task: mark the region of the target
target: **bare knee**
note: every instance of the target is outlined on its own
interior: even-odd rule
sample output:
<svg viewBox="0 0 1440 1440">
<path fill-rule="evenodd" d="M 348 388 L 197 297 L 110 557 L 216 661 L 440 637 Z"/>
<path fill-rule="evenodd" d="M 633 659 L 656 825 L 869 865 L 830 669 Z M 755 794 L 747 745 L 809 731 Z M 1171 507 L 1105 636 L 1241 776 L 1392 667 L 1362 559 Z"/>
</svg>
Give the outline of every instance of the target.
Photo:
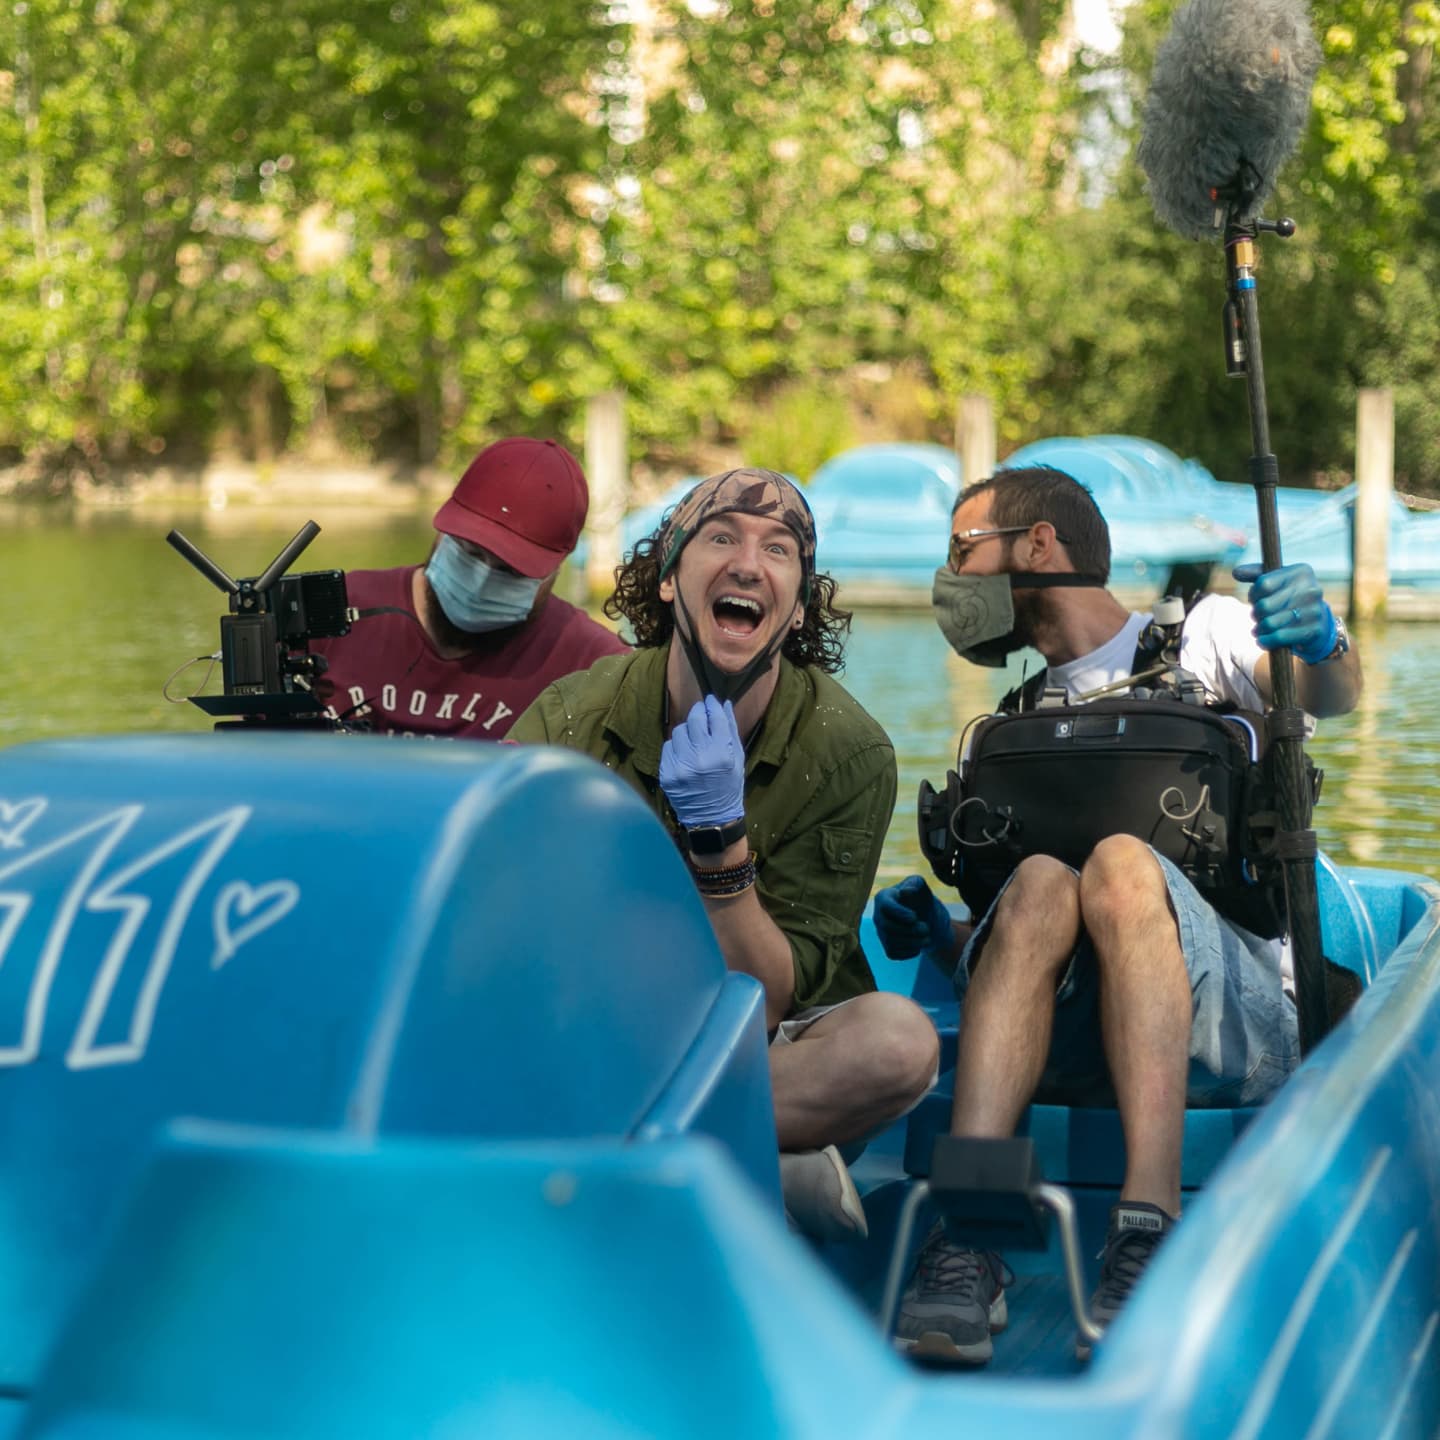
<svg viewBox="0 0 1440 1440">
<path fill-rule="evenodd" d="M 986 964 L 993 966 L 1018 964 L 1053 969 L 1068 959 L 1078 938 L 1080 924 L 1079 879 L 1065 864 L 1046 855 L 1029 856 L 1019 864 L 996 907 L 989 935 L 981 955 Z"/>
<path fill-rule="evenodd" d="M 1153 921 L 1169 911 L 1168 893 L 1163 874 L 1153 851 L 1144 841 L 1126 834 L 1109 836 L 1097 844 L 1083 866 L 1079 880 L 1079 901 L 1084 923 L 1091 931 L 1113 925 L 1126 925 Z"/>
<path fill-rule="evenodd" d="M 892 993 L 874 993 L 851 1002 L 857 1008 L 852 1026 L 847 1028 L 846 1045 L 854 1045 L 853 1058 L 856 1065 L 864 1069 L 868 1086 L 877 1099 L 890 1101 L 898 1113 L 925 1094 L 935 1077 L 939 1053 L 939 1039 L 933 1024 L 923 1010 L 906 998 Z"/>
<path fill-rule="evenodd" d="M 1108 835 L 1092 851 L 1080 871 L 1080 907 L 1087 924 L 1108 914 L 1132 914 L 1137 909 L 1149 909 L 1158 901 L 1166 903 L 1165 877 L 1151 847 L 1132 835 Z"/>
</svg>

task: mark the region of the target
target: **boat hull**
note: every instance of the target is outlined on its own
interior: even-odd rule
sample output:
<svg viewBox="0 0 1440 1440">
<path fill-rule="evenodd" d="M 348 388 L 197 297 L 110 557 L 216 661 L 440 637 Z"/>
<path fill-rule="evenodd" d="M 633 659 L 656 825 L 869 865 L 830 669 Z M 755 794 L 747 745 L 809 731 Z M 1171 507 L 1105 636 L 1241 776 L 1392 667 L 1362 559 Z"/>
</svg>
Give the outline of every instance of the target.
<svg viewBox="0 0 1440 1440">
<path fill-rule="evenodd" d="M 581 758 L 495 747 L 411 747 L 392 742 L 201 738 L 24 746 L 0 753 L 2 978 L 53 979 L 36 1054 L 4 1075 L 0 1316 L 11 1366 L 0 1432 L 52 1437 L 546 1435 L 950 1437 L 958 1426 L 999 1437 L 1347 1435 L 1430 1436 L 1440 1424 L 1440 888 L 1409 875 L 1325 868 L 1321 881 L 1327 951 L 1369 982 L 1359 1002 L 1261 1112 L 1192 1111 L 1186 1121 L 1186 1216 L 1086 1369 L 1073 1362 L 1051 1254 L 1024 1264 L 991 1374 L 927 1374 L 901 1359 L 874 1323 L 875 1284 L 901 1198 L 923 1173 L 945 1103 L 933 1100 L 876 1140 L 858 1166 L 872 1229 L 867 1247 L 816 1251 L 786 1231 L 776 1186 L 763 1011 L 754 981 L 726 973 L 683 865 L 650 813 L 612 774 Z M 1114 1113 L 1034 1107 L 1027 1119 L 1051 1178 L 1073 1188 L 1091 1254 L 1124 1161 Z M 141 1055 L 76 1066 L 73 1058 L 133 1039 L 134 961 L 152 961 L 170 936 L 170 969 Z M 955 1006 L 933 974 L 914 965 L 878 969 L 884 984 L 916 994 L 954 1045 Z M 78 1052 L 75 1030 L 106 973 L 106 1012 Z M 207 842 L 241 808 L 245 822 L 197 881 Z M 283 916 L 265 886 L 284 878 L 299 892 Z M 186 919 L 166 928 L 192 882 Z"/>
</svg>

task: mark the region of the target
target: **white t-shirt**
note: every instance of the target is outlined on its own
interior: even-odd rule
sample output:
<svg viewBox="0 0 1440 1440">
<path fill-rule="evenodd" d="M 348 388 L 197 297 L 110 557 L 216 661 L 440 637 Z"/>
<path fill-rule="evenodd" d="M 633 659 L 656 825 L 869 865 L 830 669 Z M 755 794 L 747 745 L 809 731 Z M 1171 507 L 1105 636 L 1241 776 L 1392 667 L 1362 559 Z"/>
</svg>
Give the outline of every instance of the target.
<svg viewBox="0 0 1440 1440">
<path fill-rule="evenodd" d="M 1181 668 L 1194 674 L 1216 701 L 1227 701 L 1245 710 L 1260 711 L 1265 707 L 1254 681 L 1255 665 L 1264 652 L 1254 639 L 1250 608 L 1236 598 L 1211 594 L 1198 601 L 1184 621 L 1179 659 Z M 1126 623 L 1112 639 L 1083 657 L 1047 669 L 1047 685 L 1065 689 L 1070 700 L 1130 675 L 1139 636 L 1153 616 L 1132 612 Z"/>
</svg>

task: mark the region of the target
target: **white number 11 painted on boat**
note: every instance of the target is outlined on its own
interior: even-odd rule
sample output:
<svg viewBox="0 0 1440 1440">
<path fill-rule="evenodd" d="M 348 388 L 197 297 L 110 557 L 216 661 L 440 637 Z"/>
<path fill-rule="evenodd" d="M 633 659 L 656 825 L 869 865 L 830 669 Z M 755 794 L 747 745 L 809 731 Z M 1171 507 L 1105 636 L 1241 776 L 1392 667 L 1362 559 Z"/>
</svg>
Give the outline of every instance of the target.
<svg viewBox="0 0 1440 1440">
<path fill-rule="evenodd" d="M 78 916 L 85 914 L 116 915 L 115 929 L 101 960 L 64 1061 L 75 1070 L 139 1061 L 147 1048 L 154 1018 L 180 939 L 200 893 L 252 813 L 249 806 L 232 807 L 173 836 L 107 876 L 101 876 L 116 849 L 144 811 L 143 805 L 126 805 L 67 832 L 0 866 L 0 970 L 11 962 L 11 949 L 34 908 L 34 893 L 15 884 L 19 878 L 70 850 L 85 857 L 56 907 L 29 986 L 19 1038 L 0 1037 L 0 1067 L 25 1066 L 39 1056 L 54 980 Z M 232 880 L 217 892 L 211 918 L 213 941 L 209 969 L 220 969 L 243 945 L 290 913 L 301 897 L 296 882 L 280 878 L 256 886 Z M 198 849 L 193 862 L 172 894 L 121 1040 L 97 1044 L 117 984 L 140 931 L 156 901 L 139 882 L 156 867 L 191 848 Z M 40 797 L 4 807 L 7 817 L 22 817 L 28 830 L 48 806 Z M 19 826 L 11 825 L 9 849 L 24 848 Z"/>
</svg>

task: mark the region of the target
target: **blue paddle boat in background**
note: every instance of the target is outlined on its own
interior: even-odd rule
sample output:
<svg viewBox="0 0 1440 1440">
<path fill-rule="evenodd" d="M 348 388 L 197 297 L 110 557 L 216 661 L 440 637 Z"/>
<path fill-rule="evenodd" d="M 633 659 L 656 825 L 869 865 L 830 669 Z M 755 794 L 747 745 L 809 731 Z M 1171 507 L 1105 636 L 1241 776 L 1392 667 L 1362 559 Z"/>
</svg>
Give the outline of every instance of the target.
<svg viewBox="0 0 1440 1440">
<path fill-rule="evenodd" d="M 928 605 L 935 568 L 942 563 L 949 519 L 960 485 L 960 463 L 953 452 L 934 444 L 897 443 L 860 446 L 823 463 L 803 488 L 816 519 L 818 567 L 838 581 L 842 603 L 869 605 Z M 1119 465 L 1131 493 L 1108 510 L 1115 558 L 1111 569 L 1119 590 L 1152 596 L 1176 565 L 1201 566 L 1233 561 L 1244 547 L 1245 531 L 1217 525 L 1189 508 L 1178 513 L 1168 499 L 1144 498 L 1146 467 L 1120 453 L 1093 451 L 1087 442 L 1076 442 L 1086 474 L 1075 473 L 1086 485 L 1108 480 Z M 629 513 L 622 524 L 622 546 L 625 551 L 657 528 L 664 514 L 696 483 L 693 476 L 671 488 L 659 500 Z"/>
<path fill-rule="evenodd" d="M 217 1440 L 221 1437 L 877 1437 L 1148 1437 L 1433 1436 L 1440 1411 L 1440 887 L 1406 874 L 1320 865 L 1325 951 L 1364 986 L 1359 999 L 1265 1109 L 1190 1111 L 1184 1139 L 1186 1215 L 1086 1368 L 1076 1366 L 1061 1244 L 1016 1256 L 1011 1325 L 987 1373 L 928 1373 L 898 1355 L 876 1317 L 899 1212 L 928 1171 L 950 1080 L 857 1162 L 872 1231 L 863 1247 L 816 1249 L 787 1231 L 780 1204 L 761 989 L 726 969 L 682 859 L 644 803 L 601 765 L 567 751 L 237 734 L 58 741 L 0 751 L 0 1140 L 0 1434 L 62 1440 Z M 1094 1255 L 1120 1176 L 1120 1129 L 1112 1110 L 1032 1106 L 1024 1124 L 1048 1180 L 1072 1197 L 1083 1255 Z M 957 1009 L 942 978 L 925 968 L 875 959 L 877 980 L 926 1004 L 953 1059 Z"/>
<path fill-rule="evenodd" d="M 1222 534 L 1244 537 L 1242 550 L 1216 554 L 1217 569 L 1223 574 L 1236 564 L 1261 561 L 1254 493 L 1250 486 L 1219 481 L 1196 460 L 1180 458 L 1160 444 L 1132 437 L 1103 435 L 1094 437 L 1045 439 L 1023 447 L 1008 457 L 1004 465 L 1052 464 L 1071 473 L 1089 487 L 1115 530 L 1117 516 L 1125 523 L 1154 505 L 1170 511 L 1171 523 L 1189 514 L 1197 524 L 1203 521 Z M 1351 578 L 1354 513 L 1358 487 L 1352 484 L 1334 492 L 1280 485 L 1276 492 L 1278 516 L 1287 551 L 1311 564 L 1324 586 L 1342 601 Z M 1433 614 L 1435 594 L 1440 591 L 1440 513 L 1418 513 L 1392 497 L 1388 541 L 1392 614 L 1416 609 Z M 1126 573 L 1117 559 L 1114 575 Z"/>
<path fill-rule="evenodd" d="M 825 462 L 803 487 L 816 519 L 818 567 L 838 581 L 842 603 L 868 605 L 928 605 L 935 567 L 943 562 L 949 519 L 960 485 L 960 464 L 954 452 L 935 444 L 897 443 L 859 446 Z M 1151 597 L 1177 566 L 1212 567 L 1236 563 L 1248 538 L 1245 528 L 1215 522 L 1189 497 L 1176 498 L 1160 486 L 1170 475 L 1155 457 L 1089 441 L 1038 441 L 1042 454 L 1026 459 L 1035 446 L 1016 453 L 1005 464 L 1044 463 L 1064 467 L 1095 491 L 1112 529 L 1114 585 L 1123 592 Z M 657 528 L 666 512 L 696 483 L 692 476 L 674 486 L 655 502 L 630 512 L 622 522 L 621 542 L 624 552 Z"/>
<path fill-rule="evenodd" d="M 1108 521 L 1112 539 L 1112 587 L 1133 600 L 1151 599 L 1180 567 L 1226 582 L 1233 566 L 1261 559 L 1252 487 L 1219 481 L 1196 460 L 1180 458 L 1161 444 L 1136 437 L 1104 435 L 1039 439 L 1008 455 L 1003 466 L 1050 465 L 1066 471 L 1091 490 Z M 855 447 L 822 464 L 804 487 L 816 519 L 818 565 L 840 583 L 842 604 L 926 605 L 961 478 L 956 454 L 937 444 L 892 443 Z M 1280 486 L 1276 499 L 1287 550 L 1309 562 L 1338 604 L 1350 583 L 1355 486 L 1337 492 Z M 1390 508 L 1391 613 L 1432 613 L 1440 590 L 1440 513 L 1416 514 L 1395 498 Z M 696 482 L 691 476 L 670 488 L 661 498 L 626 515 L 621 530 L 624 551 L 657 528 L 663 516 Z"/>
<path fill-rule="evenodd" d="M 864 603 L 928 602 L 934 570 L 944 560 L 941 545 L 961 479 L 956 455 L 938 445 L 864 445 L 835 457 L 817 470 L 805 489 L 816 515 L 819 565 L 839 581 L 844 599 Z M 1093 491 L 1109 523 L 1112 540 L 1112 584 L 1122 592 L 1152 595 L 1177 566 L 1200 567 L 1233 563 L 1246 542 L 1245 530 L 1217 522 L 1178 491 L 1160 454 L 1147 455 L 1142 441 L 1133 448 L 1083 441 L 1040 441 L 1008 457 L 1003 465 L 1049 464 L 1066 470 Z"/>
<path fill-rule="evenodd" d="M 956 454 L 940 445 L 902 443 L 869 445 L 846 451 L 821 465 L 804 489 L 816 520 L 818 568 L 837 579 L 843 603 L 928 603 L 935 569 L 944 562 L 944 548 L 961 476 Z"/>
</svg>

